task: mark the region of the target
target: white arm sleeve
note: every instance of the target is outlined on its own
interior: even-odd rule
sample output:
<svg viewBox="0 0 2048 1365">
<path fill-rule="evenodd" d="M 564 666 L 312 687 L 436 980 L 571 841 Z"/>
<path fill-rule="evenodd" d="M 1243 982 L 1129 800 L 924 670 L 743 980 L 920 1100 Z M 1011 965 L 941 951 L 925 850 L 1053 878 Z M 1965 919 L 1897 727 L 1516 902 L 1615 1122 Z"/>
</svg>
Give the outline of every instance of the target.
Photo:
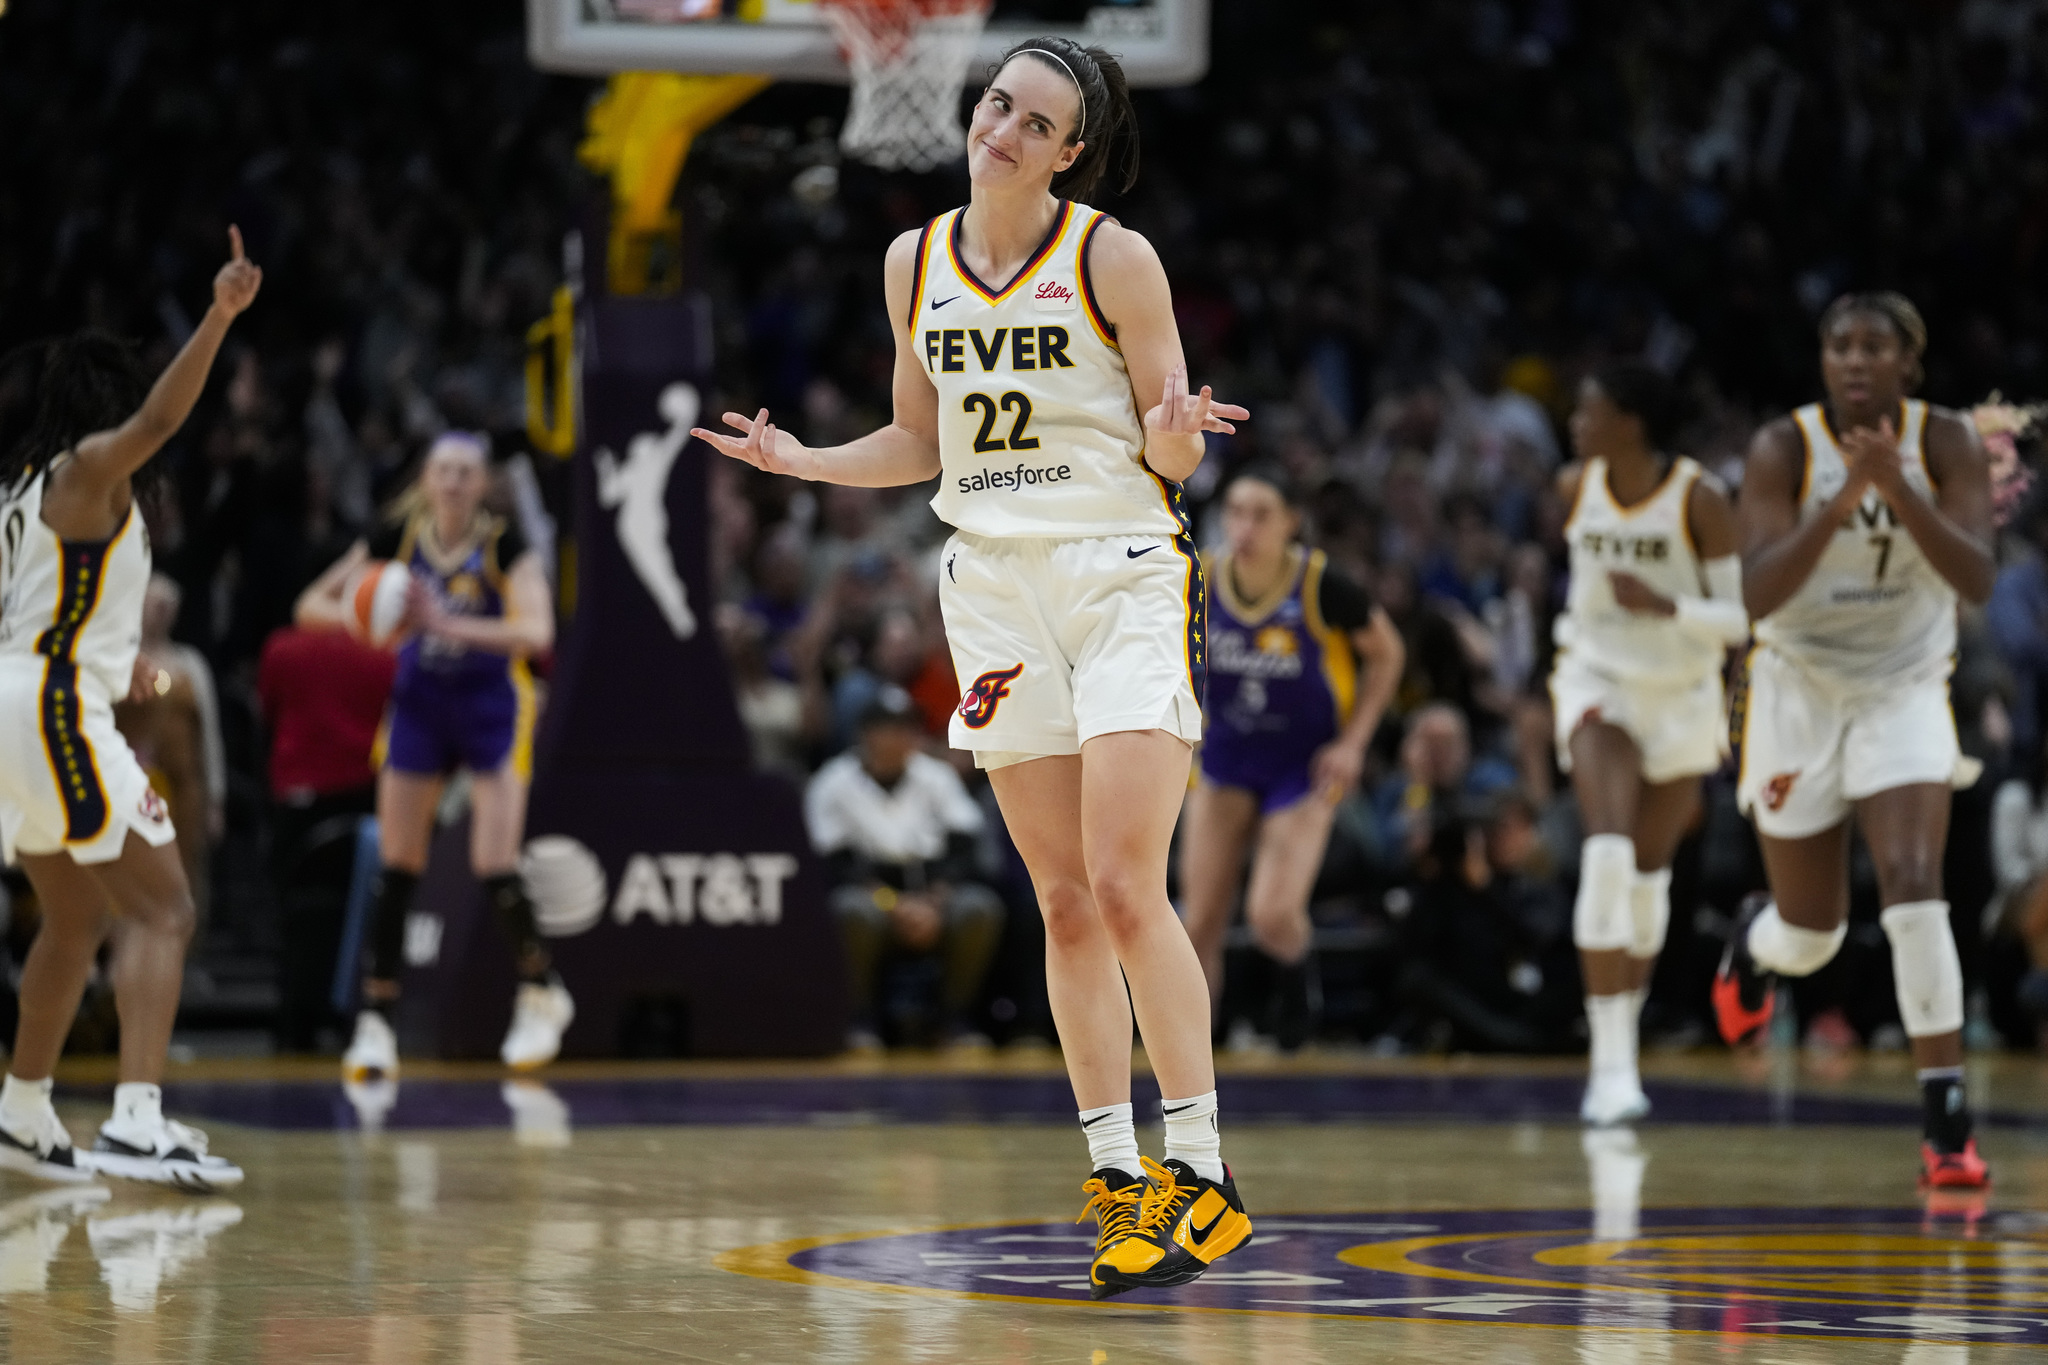
<svg viewBox="0 0 2048 1365">
<path fill-rule="evenodd" d="M 1748 638 L 1750 625 L 1741 597 L 1741 561 L 1738 555 L 1728 555 L 1708 561 L 1704 566 L 1708 596 L 1703 598 L 1681 597 L 1676 604 L 1676 619 L 1682 627 L 1693 633 L 1729 645 L 1740 645 Z"/>
</svg>

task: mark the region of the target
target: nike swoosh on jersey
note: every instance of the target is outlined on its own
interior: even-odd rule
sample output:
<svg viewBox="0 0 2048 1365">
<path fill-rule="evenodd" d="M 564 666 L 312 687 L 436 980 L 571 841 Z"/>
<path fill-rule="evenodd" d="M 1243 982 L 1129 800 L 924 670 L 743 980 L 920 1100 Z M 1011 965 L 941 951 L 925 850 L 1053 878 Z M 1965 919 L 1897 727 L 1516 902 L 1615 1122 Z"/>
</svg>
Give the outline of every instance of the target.
<svg viewBox="0 0 2048 1365">
<path fill-rule="evenodd" d="M 930 309 L 935 310 L 948 304 L 962 296 L 956 295 L 943 300 L 933 300 L 930 304 Z"/>
<path fill-rule="evenodd" d="M 1159 548 L 1156 544 L 1138 549 L 1127 549 L 1127 557 L 1134 559 Z M 1177 1111 L 1167 1111 L 1170 1112 L 1179 1112 Z"/>
</svg>

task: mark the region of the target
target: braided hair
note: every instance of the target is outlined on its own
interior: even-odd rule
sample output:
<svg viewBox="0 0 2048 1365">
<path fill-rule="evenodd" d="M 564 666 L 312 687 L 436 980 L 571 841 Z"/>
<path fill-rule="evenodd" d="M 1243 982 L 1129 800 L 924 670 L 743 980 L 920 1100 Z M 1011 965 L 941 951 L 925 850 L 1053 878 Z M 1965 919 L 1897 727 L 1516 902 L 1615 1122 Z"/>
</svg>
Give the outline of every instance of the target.
<svg viewBox="0 0 2048 1365">
<path fill-rule="evenodd" d="M 117 428 L 142 406 L 151 382 L 132 346 L 105 332 L 87 329 L 67 336 L 21 345 L 0 358 L 0 487 L 12 487 L 42 471 L 58 456 L 92 433 Z"/>
<path fill-rule="evenodd" d="M 1050 192 L 1068 200 L 1091 200 L 1107 178 L 1117 194 L 1130 191 L 1139 172 L 1139 141 L 1136 115 L 1125 75 L 1117 59 L 1103 48 L 1082 45 L 1064 37 L 1042 36 L 1017 42 L 986 74 L 990 83 L 1013 58 L 1025 56 L 1077 84 L 1081 105 L 1077 125 L 1067 133 L 1066 145 L 1083 142 L 1082 150 L 1069 167 L 1053 176 Z"/>
<path fill-rule="evenodd" d="M 1924 376 L 1922 361 L 1928 342 L 1928 332 L 1924 319 L 1915 305 L 1902 294 L 1892 291 L 1865 291 L 1841 294 L 1829 304 L 1820 317 L 1818 331 L 1823 344 L 1836 325 L 1849 316 L 1862 315 L 1876 318 L 1886 323 L 1893 331 L 1910 360 L 1906 387 L 1909 392 L 1918 386 Z"/>
</svg>

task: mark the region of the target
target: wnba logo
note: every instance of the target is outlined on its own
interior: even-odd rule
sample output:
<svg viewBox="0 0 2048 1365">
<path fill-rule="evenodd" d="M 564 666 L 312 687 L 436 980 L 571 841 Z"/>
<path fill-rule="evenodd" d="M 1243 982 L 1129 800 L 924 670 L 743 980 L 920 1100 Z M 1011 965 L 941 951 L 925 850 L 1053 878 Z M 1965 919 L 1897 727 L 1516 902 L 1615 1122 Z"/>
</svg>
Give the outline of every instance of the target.
<svg viewBox="0 0 2048 1365">
<path fill-rule="evenodd" d="M 1010 668 L 986 672 L 977 677 L 963 697 L 959 711 L 965 725 L 972 729 L 983 729 L 993 720 L 1000 701 L 1010 694 L 1009 684 L 1025 670 L 1022 662 Z"/>
</svg>

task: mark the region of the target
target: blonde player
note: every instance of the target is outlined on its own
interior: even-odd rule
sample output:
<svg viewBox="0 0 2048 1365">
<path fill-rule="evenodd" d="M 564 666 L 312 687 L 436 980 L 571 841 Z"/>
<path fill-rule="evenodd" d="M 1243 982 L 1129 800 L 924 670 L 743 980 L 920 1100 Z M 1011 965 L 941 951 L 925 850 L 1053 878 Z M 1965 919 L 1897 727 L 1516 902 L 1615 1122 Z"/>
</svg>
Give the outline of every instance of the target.
<svg viewBox="0 0 2048 1365">
<path fill-rule="evenodd" d="M 1738 800 L 1755 820 L 1775 901 L 1743 918 L 1718 973 L 1713 995 L 1721 1032 L 1730 1043 L 1757 1034 L 1771 1018 L 1771 975 L 1807 976 L 1831 960 L 1846 936 L 1848 821 L 1853 812 L 1873 856 L 1903 1022 L 1919 1072 L 1925 1110 L 1921 1178 L 1930 1187 L 1973 1188 L 1987 1183 L 1962 1088 L 1963 979 L 1940 878 L 1953 787 L 1974 781 L 1976 764 L 1961 755 L 1948 697 L 1959 596 L 1981 604 L 1993 585 L 1991 496 L 1986 456 L 1967 418 L 1906 397 L 1920 380 L 1926 328 L 1913 304 L 1895 293 L 1839 297 L 1820 319 L 1825 399 L 1765 425 L 1752 441 L 1740 509 L 1747 604 L 1758 623 L 1743 712 Z"/>
<path fill-rule="evenodd" d="M 1586 832 L 1573 925 L 1582 964 L 1591 1041 L 1590 1074 L 1581 1117 L 1593 1125 L 1626 1124 L 1649 1112 L 1637 1069 L 1637 1020 L 1669 921 L 1670 860 L 1698 808 L 1701 776 L 1719 767 L 1727 745 L 1722 674 L 1727 650 L 1747 639 L 1733 511 L 1724 490 L 1691 459 L 1666 453 L 1676 433 L 1678 401 L 1669 379 L 1640 361 L 1604 365 L 1583 383 L 1570 425 L 1577 461 L 1562 473 L 1563 492 L 1573 510 L 1566 528 L 1571 574 L 1566 612 L 1557 621 L 1559 652 L 1551 683 L 1560 763 L 1570 772 Z"/>
<path fill-rule="evenodd" d="M 189 416 L 232 320 L 253 301 L 262 279 L 231 227 L 232 258 L 215 276 L 212 304 L 192 336 L 151 386 L 124 346 L 90 332 L 13 354 L 0 374 L 0 393 L 22 405 L 0 414 L 0 841 L 34 886 L 44 919 L 22 970 L 19 1029 L 0 1100 L 0 1165 L 54 1180 L 85 1180 L 95 1171 L 205 1192 L 241 1183 L 242 1170 L 209 1150 L 204 1134 L 163 1116 L 159 1089 L 196 914 L 166 808 L 113 722 L 112 703 L 130 692 L 152 559 L 134 492 L 152 458 Z M 77 1154 L 50 1101 L 50 1078 L 108 925 L 108 911 L 115 913 L 113 975 L 121 1026 L 120 1065 L 113 1110 L 90 1154 Z"/>
<path fill-rule="evenodd" d="M 971 202 L 896 240 L 885 259 L 885 284 L 897 342 L 893 424 L 842 447 L 811 451 L 760 415 L 724 417 L 744 438 L 696 431 L 727 454 L 776 473 L 870 487 L 940 479 L 933 509 L 959 530 L 942 552 L 941 602 L 956 669 L 966 691 L 950 737 L 988 770 L 1009 830 L 1030 871 L 1046 923 L 1049 993 L 1096 1173 L 1084 1187 L 1101 1228 L 1091 1277 L 1096 1297 L 1190 1280 L 1250 1236 L 1250 1224 L 1220 1155 L 1206 990 L 1200 963 L 1166 896 L 1166 859 L 1201 724 L 1204 601 L 1202 573 L 1180 506 L 1179 484 L 1201 461 L 1204 431 L 1228 432 L 1245 411 L 1190 394 L 1165 273 L 1148 242 L 1078 201 L 1111 174 L 1127 188 L 1137 173 L 1136 127 L 1122 71 L 1108 54 L 1058 38 L 1019 43 L 992 72 L 967 134 Z M 1133 1007 L 1164 1096 L 1166 1162 L 1139 1158 L 1129 1100 Z"/>
</svg>

